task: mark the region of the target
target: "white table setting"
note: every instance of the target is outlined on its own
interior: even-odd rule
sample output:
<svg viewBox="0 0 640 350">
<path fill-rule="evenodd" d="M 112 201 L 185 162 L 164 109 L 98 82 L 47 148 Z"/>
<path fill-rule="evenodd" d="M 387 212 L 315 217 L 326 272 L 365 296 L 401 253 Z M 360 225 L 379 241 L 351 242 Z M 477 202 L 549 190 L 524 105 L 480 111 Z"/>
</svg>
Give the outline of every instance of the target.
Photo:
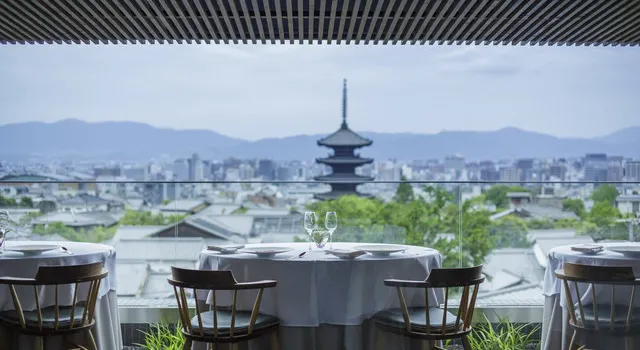
<svg viewBox="0 0 640 350">
<path fill-rule="evenodd" d="M 436 250 L 423 247 L 399 245 L 350 243 L 332 243 L 321 249 L 306 243 L 283 243 L 279 244 L 251 244 L 240 247 L 211 247 L 200 252 L 198 268 L 210 270 L 231 270 L 238 281 L 272 279 L 278 282 L 277 287 L 264 292 L 261 305 L 261 312 L 279 317 L 281 324 L 281 341 L 283 349 L 361 349 L 374 347 L 375 333 L 369 319 L 373 314 L 384 309 L 399 307 L 397 290 L 383 285 L 384 279 L 392 278 L 412 280 L 425 280 L 431 269 L 442 267 L 442 255 Z M 425 299 L 424 290 L 406 289 L 402 290 L 409 306 L 424 306 Z M 238 292 L 238 309 L 251 309 L 255 299 L 255 292 Z M 429 303 L 434 306 L 443 300 L 442 290 L 430 289 Z M 231 293 L 217 292 L 216 297 L 219 305 L 232 305 Z M 199 298 L 210 303 L 212 297 L 204 291 L 198 293 Z M 400 337 L 394 348 L 405 348 Z"/>
<path fill-rule="evenodd" d="M 34 277 L 39 266 L 64 266 L 86 264 L 102 261 L 108 272 L 107 277 L 101 282 L 96 307 L 95 315 L 96 325 L 93 331 L 99 349 L 122 349 L 123 346 L 118 313 L 118 306 L 116 296 L 116 253 L 113 247 L 101 244 L 69 242 L 6 241 L 0 257 L 0 276 L 5 276 L 29 278 Z M 29 287 L 16 286 L 16 290 L 20 297 L 23 309 L 28 310 L 35 309 L 35 297 L 33 289 Z M 40 303 L 44 306 L 53 305 L 55 301 L 55 287 L 40 287 L 39 294 Z M 14 308 L 10 292 L 7 286 L 3 285 L 0 289 L 0 311 L 9 310 Z M 61 305 L 71 305 L 73 298 L 73 285 L 59 286 L 58 297 Z M 33 348 L 34 339 L 22 335 L 19 342 L 19 349 L 28 348 Z M 48 339 L 47 347 L 55 349 L 60 339 Z M 5 348 L 3 344 L 0 340 L 0 348 Z M 1 339 L 7 339 L 0 333 Z M 0 329 L 1 333 L 5 331 Z"/>
<path fill-rule="evenodd" d="M 542 336 L 541 345 L 543 349 L 553 350 L 560 349 L 568 349 L 573 332 L 568 323 L 569 318 L 564 291 L 562 289 L 562 282 L 554 274 L 555 270 L 562 269 L 565 262 L 598 266 L 631 266 L 636 277 L 640 276 L 640 244 L 628 242 L 608 242 L 604 243 L 557 247 L 550 250 L 543 285 L 543 292 L 545 299 L 543 315 Z M 611 288 L 606 286 L 596 286 L 595 299 L 599 305 L 611 303 Z M 615 289 L 614 302 L 629 305 L 631 287 L 619 286 Z M 583 304 L 590 303 L 593 299 L 590 288 L 587 284 L 579 284 L 579 289 L 581 293 L 581 300 Z M 602 341 L 606 343 L 607 348 L 619 348 L 624 349 L 624 339 L 600 337 Z M 640 307 L 640 299 L 636 290 L 634 306 Z M 634 339 L 634 343 L 640 344 L 640 339 Z M 575 295 L 575 290 L 570 286 L 572 295 Z"/>
</svg>

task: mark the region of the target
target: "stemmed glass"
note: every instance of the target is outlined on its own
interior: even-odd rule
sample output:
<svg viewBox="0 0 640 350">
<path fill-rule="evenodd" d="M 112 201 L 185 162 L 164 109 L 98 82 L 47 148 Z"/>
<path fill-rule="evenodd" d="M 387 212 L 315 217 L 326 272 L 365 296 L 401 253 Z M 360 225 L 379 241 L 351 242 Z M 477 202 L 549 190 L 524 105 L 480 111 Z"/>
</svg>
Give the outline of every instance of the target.
<svg viewBox="0 0 640 350">
<path fill-rule="evenodd" d="M 337 216 L 336 212 L 328 212 L 326 213 L 325 222 L 325 226 L 329 232 L 330 238 L 330 249 L 334 248 L 333 247 L 332 244 L 333 240 L 332 238 L 333 232 L 337 229 L 338 225 Z"/>
<path fill-rule="evenodd" d="M 304 227 L 307 232 L 309 236 L 309 250 L 310 252 L 312 247 L 311 244 L 312 240 L 312 236 L 314 232 L 317 228 L 317 217 L 315 212 L 305 212 L 304 217 Z"/>
</svg>

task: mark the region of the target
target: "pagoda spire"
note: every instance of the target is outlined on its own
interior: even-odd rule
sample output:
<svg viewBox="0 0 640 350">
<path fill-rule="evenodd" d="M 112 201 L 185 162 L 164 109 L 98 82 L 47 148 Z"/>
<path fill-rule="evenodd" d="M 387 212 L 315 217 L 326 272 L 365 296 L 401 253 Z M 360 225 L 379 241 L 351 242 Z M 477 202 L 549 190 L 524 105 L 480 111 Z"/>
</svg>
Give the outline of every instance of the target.
<svg viewBox="0 0 640 350">
<path fill-rule="evenodd" d="M 345 129 L 349 128 L 346 120 L 347 116 L 347 80 L 343 78 L 343 87 L 342 108 L 342 123 L 341 128 Z"/>
</svg>

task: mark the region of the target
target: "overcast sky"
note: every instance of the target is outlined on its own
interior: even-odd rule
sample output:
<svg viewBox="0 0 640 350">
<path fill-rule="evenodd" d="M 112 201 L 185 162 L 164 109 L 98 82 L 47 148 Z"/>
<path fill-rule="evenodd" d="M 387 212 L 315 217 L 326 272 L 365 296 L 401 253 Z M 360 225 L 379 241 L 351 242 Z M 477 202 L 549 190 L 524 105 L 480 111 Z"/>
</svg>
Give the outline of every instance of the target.
<svg viewBox="0 0 640 350">
<path fill-rule="evenodd" d="M 53 121 L 70 118 L 92 121 L 130 120 L 170 128 L 203 128 L 246 139 L 330 132 L 340 125 L 341 89 L 343 76 L 349 80 L 349 122 L 354 129 L 367 131 L 433 133 L 445 130 L 493 130 L 510 126 L 562 136 L 588 137 L 599 136 L 627 126 L 640 125 L 640 48 L 483 46 L 309 46 L 176 45 L 64 46 L 0 46 L 0 124 L 28 121 Z"/>
</svg>

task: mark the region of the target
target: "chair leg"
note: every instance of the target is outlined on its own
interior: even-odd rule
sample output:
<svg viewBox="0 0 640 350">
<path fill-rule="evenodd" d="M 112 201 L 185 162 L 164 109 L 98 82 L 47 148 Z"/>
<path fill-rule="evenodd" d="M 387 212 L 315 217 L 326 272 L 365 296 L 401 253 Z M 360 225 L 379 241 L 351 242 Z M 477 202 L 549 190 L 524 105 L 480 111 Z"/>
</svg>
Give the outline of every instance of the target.
<svg viewBox="0 0 640 350">
<path fill-rule="evenodd" d="M 428 349 L 431 350 L 437 349 L 436 344 L 436 342 L 432 340 L 428 341 L 429 345 Z"/>
<path fill-rule="evenodd" d="M 98 350 L 98 348 L 96 342 L 90 329 L 85 330 L 86 336 L 88 338 L 89 346 L 93 350 Z"/>
<path fill-rule="evenodd" d="M 472 350 L 472 348 L 469 340 L 467 335 L 465 335 L 461 337 L 463 348 L 465 350 Z"/>
<path fill-rule="evenodd" d="M 383 333 L 381 330 L 377 329 L 376 346 L 376 350 L 383 350 Z"/>
<path fill-rule="evenodd" d="M 574 330 L 569 346 L 569 349 L 572 350 L 574 349 L 576 335 L 576 331 Z"/>
<path fill-rule="evenodd" d="M 183 346 L 183 350 L 191 350 L 192 344 L 192 340 L 188 338 L 187 339 L 186 337 L 185 342 Z"/>
<path fill-rule="evenodd" d="M 271 333 L 270 337 L 271 345 L 271 349 L 274 350 L 280 350 L 279 335 L 279 331 L 277 328 L 275 331 Z"/>
</svg>

